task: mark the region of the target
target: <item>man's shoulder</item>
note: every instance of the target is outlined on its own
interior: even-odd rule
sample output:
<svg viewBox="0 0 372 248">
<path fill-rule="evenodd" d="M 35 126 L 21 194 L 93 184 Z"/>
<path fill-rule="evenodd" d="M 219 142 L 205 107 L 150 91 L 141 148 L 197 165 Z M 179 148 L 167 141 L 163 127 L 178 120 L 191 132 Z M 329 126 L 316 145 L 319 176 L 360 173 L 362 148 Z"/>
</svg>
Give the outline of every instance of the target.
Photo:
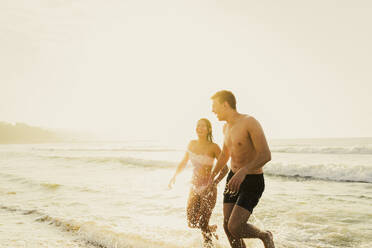
<svg viewBox="0 0 372 248">
<path fill-rule="evenodd" d="M 260 124 L 256 118 L 254 116 L 250 115 L 244 115 L 242 119 L 241 118 L 242 126 L 245 128 L 243 129 L 247 129 L 249 130 L 258 126 L 260 126 Z"/>
<path fill-rule="evenodd" d="M 243 113 L 241 120 L 242 123 L 247 124 L 258 122 L 257 121 L 252 115 L 244 114 Z"/>
</svg>

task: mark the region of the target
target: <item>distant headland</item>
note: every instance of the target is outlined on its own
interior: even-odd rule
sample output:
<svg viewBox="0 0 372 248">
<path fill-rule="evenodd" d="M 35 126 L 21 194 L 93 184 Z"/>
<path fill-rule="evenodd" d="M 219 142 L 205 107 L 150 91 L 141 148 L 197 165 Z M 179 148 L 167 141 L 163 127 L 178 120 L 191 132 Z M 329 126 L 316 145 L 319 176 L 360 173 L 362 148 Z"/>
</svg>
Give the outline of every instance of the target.
<svg viewBox="0 0 372 248">
<path fill-rule="evenodd" d="M 63 141 L 63 137 L 59 134 L 53 131 L 38 127 L 28 125 L 24 123 L 17 123 L 13 124 L 5 122 L 0 122 L 0 144 L 26 143 L 36 143 L 55 142 L 59 142 Z"/>
</svg>

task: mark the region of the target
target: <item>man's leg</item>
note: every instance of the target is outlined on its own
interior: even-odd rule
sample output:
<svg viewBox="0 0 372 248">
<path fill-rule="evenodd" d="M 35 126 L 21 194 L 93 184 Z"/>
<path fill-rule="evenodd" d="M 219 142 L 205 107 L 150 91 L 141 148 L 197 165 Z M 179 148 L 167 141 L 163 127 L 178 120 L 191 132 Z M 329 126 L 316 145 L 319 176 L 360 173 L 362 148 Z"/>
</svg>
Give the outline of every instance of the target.
<svg viewBox="0 0 372 248">
<path fill-rule="evenodd" d="M 232 236 L 236 239 L 249 238 L 257 238 L 261 240 L 264 244 L 265 248 L 275 248 L 271 232 L 267 231 L 263 231 L 251 224 L 247 223 L 248 220 L 251 214 L 248 210 L 237 205 L 235 205 L 231 213 L 228 223 L 228 230 Z"/>
<path fill-rule="evenodd" d="M 231 216 L 231 214 L 234 208 L 235 204 L 233 203 L 225 203 L 223 204 L 224 222 L 224 229 L 227 236 L 230 244 L 232 248 L 244 248 L 246 247 L 243 240 L 238 238 L 238 239 L 233 236 L 232 235 L 229 230 L 228 227 L 229 220 Z"/>
</svg>

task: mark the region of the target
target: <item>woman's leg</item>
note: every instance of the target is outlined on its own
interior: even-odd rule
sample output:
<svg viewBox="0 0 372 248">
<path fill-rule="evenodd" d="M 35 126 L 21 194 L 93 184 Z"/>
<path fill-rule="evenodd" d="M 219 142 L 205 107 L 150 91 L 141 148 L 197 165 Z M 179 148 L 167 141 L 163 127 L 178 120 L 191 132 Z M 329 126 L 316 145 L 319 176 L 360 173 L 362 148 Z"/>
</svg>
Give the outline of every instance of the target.
<svg viewBox="0 0 372 248">
<path fill-rule="evenodd" d="M 214 187 L 212 191 L 206 191 L 202 194 L 200 210 L 200 215 L 201 215 L 199 223 L 204 239 L 205 244 L 206 243 L 210 243 L 211 241 L 211 233 L 215 231 L 216 227 L 217 226 L 209 226 L 209 222 L 211 215 L 216 203 L 217 193 L 217 189 Z"/>
<path fill-rule="evenodd" d="M 200 208 L 201 200 L 199 195 L 194 192 L 192 188 L 190 191 L 190 192 L 187 205 L 187 214 L 188 226 L 191 228 L 199 228 L 200 210 L 199 212 Z"/>
</svg>

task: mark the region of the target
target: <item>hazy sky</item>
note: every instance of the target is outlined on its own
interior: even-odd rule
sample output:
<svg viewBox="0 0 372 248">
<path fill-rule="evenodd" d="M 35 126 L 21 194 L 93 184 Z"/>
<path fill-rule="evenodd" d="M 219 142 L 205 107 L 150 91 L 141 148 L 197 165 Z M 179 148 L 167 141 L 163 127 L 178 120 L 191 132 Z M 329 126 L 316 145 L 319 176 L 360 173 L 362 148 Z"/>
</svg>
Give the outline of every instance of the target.
<svg viewBox="0 0 372 248">
<path fill-rule="evenodd" d="M 193 137 L 195 124 L 200 117 L 207 117 L 212 121 L 217 138 L 221 136 L 221 124 L 211 112 L 210 96 L 217 90 L 230 89 L 236 94 L 239 111 L 253 115 L 260 121 L 268 138 L 325 137 L 341 137 L 372 136 L 372 2 L 355 0 L 276 1 L 220 0 L 216 1 L 184 0 L 136 0 L 130 1 L 54 0 L 1 0 L 0 8 L 0 121 L 21 122 L 45 127 L 60 128 L 70 128 L 92 132 L 110 134 L 117 138 L 157 138 L 184 140 Z"/>
</svg>

